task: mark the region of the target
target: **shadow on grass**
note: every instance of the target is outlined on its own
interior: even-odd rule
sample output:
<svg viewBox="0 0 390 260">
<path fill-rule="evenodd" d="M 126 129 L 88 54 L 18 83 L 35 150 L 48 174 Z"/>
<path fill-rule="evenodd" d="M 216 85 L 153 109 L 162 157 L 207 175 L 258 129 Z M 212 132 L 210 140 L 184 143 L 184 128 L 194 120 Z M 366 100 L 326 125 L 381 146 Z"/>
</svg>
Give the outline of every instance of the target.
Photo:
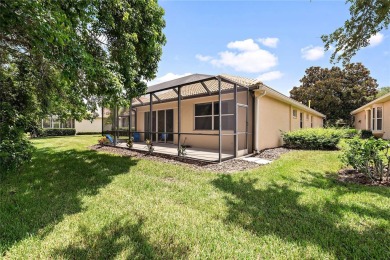
<svg viewBox="0 0 390 260">
<path fill-rule="evenodd" d="M 88 227 L 82 226 L 79 228 L 78 232 L 81 236 L 81 241 L 77 241 L 63 249 L 57 250 L 53 252 L 55 258 L 74 259 L 112 259 L 117 257 L 123 259 L 166 259 L 185 258 L 188 251 L 188 248 L 175 245 L 167 248 L 154 245 L 151 244 L 148 237 L 142 233 L 142 228 L 144 221 L 142 217 L 137 220 L 137 223 L 130 223 L 121 219 L 117 219 L 97 232 L 92 232 L 88 230 Z"/>
<path fill-rule="evenodd" d="M 20 173 L 6 176 L 0 185 L 0 256 L 15 243 L 27 237 L 34 235 L 43 236 L 52 230 L 55 224 L 61 221 L 65 215 L 77 213 L 83 210 L 81 198 L 85 195 L 94 195 L 98 193 L 99 189 L 110 183 L 114 175 L 129 173 L 130 168 L 138 163 L 136 159 L 126 158 L 90 151 L 79 151 L 75 150 L 57 151 L 53 149 L 43 148 L 36 150 L 32 163 Z"/>
<path fill-rule="evenodd" d="M 300 199 L 303 193 L 288 186 L 275 183 L 271 183 L 264 189 L 255 188 L 258 179 L 242 179 L 235 180 L 229 175 L 221 175 L 212 183 L 219 189 L 232 195 L 225 198 L 229 209 L 225 223 L 239 225 L 259 236 L 275 235 L 286 241 L 302 246 L 309 245 L 319 246 L 323 251 L 331 254 L 338 258 L 371 258 L 390 259 L 389 247 L 390 241 L 390 233 L 387 224 L 379 225 L 365 225 L 364 220 L 367 216 L 381 220 L 381 223 L 386 223 L 389 219 L 389 212 L 376 208 L 359 207 L 354 204 L 348 205 L 339 202 L 337 198 L 342 193 L 335 193 L 336 197 L 318 205 L 305 205 Z M 326 189 L 330 186 L 336 185 L 322 176 L 313 176 L 314 187 L 321 189 Z M 356 223 L 360 231 L 342 223 L 351 213 L 359 215 L 362 222 Z M 301 185 L 311 186 L 310 181 Z M 317 196 L 314 191 L 311 196 Z"/>
</svg>

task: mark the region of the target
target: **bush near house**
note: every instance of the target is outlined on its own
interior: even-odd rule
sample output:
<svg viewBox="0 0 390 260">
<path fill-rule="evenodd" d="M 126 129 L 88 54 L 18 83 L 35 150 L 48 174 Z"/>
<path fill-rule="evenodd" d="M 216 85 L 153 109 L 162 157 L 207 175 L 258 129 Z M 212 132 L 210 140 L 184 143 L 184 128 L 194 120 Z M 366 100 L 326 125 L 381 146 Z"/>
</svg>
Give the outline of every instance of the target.
<svg viewBox="0 0 390 260">
<path fill-rule="evenodd" d="M 361 138 L 363 139 L 367 139 L 373 136 L 373 134 L 371 130 L 362 130 L 361 133 Z"/>
<path fill-rule="evenodd" d="M 48 129 L 43 129 L 38 133 L 38 137 L 53 136 L 69 136 L 74 135 L 76 134 L 76 130 L 73 128 L 52 128 Z"/>
<path fill-rule="evenodd" d="M 385 179 L 389 179 L 390 175 L 389 169 L 390 167 L 390 143 L 382 139 L 375 139 L 373 136 L 368 139 L 362 140 L 356 137 L 356 138 L 346 141 L 346 146 L 341 157 L 342 162 L 346 165 L 352 166 L 353 169 L 363 174 L 368 177 L 375 182 L 381 182 Z"/>
<path fill-rule="evenodd" d="M 330 128 L 326 129 L 320 128 L 311 128 L 307 129 L 302 129 L 290 132 L 281 133 L 286 147 L 296 149 L 322 150 L 336 150 L 340 139 L 346 137 L 349 133 L 344 129 L 340 129 Z"/>
<path fill-rule="evenodd" d="M 100 131 L 96 131 L 94 132 L 78 132 L 75 134 L 80 135 L 100 135 L 103 133 Z M 103 134 L 104 134 L 108 132 L 104 131 Z"/>
<path fill-rule="evenodd" d="M 334 129 L 333 127 L 333 130 L 338 131 L 341 133 L 342 137 L 342 138 L 346 138 L 349 139 L 353 138 L 357 136 L 360 136 L 361 132 L 359 130 L 352 128 L 344 128 Z"/>
</svg>

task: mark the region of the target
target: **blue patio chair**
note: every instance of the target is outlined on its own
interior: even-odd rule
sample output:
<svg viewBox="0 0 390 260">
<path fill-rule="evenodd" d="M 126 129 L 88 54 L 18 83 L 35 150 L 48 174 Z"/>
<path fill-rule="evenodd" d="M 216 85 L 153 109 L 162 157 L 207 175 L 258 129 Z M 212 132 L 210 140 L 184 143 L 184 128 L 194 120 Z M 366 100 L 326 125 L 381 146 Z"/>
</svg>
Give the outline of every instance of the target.
<svg viewBox="0 0 390 260">
<path fill-rule="evenodd" d="M 105 137 L 111 142 L 109 143 L 114 143 L 114 141 L 111 135 L 110 134 L 106 134 Z"/>
<path fill-rule="evenodd" d="M 168 134 L 164 133 L 162 135 L 161 133 L 160 140 L 161 141 L 166 141 L 168 137 Z"/>
<path fill-rule="evenodd" d="M 136 132 L 133 133 L 134 142 L 140 142 L 140 133 Z"/>
</svg>

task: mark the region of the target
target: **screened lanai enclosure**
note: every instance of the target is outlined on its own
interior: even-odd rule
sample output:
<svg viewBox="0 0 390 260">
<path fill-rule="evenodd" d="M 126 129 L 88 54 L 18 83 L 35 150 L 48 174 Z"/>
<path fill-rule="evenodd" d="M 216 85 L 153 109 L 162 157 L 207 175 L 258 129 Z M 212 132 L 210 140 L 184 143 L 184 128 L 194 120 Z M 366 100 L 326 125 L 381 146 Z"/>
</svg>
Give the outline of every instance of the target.
<svg viewBox="0 0 390 260">
<path fill-rule="evenodd" d="M 244 78 L 220 75 L 216 76 L 200 74 L 195 74 L 162 83 L 149 87 L 146 95 L 133 99 L 130 108 L 113 110 L 115 122 L 113 132 L 117 139 L 117 146 L 126 146 L 126 142 L 130 137 L 134 137 L 134 150 L 147 151 L 146 140 L 151 140 L 154 146 L 154 153 L 168 154 L 174 156 L 182 156 L 179 152 L 180 148 L 185 147 L 185 157 L 192 159 L 213 162 L 219 162 L 251 153 L 252 148 L 253 98 L 251 94 L 250 87 L 255 84 L 254 80 Z"/>
</svg>

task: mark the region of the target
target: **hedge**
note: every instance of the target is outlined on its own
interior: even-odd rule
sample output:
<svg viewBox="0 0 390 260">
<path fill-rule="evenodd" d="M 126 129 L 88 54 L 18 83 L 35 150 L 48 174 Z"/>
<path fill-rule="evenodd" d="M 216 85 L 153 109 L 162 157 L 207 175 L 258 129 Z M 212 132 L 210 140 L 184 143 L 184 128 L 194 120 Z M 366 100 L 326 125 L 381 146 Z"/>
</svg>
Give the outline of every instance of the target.
<svg viewBox="0 0 390 260">
<path fill-rule="evenodd" d="M 38 134 L 41 136 L 69 136 L 74 135 L 76 134 L 76 130 L 73 128 L 51 128 L 49 129 L 44 129 L 43 128 L 42 133 Z"/>
<path fill-rule="evenodd" d="M 96 132 L 78 132 L 75 134 L 80 135 L 100 135 L 103 133 L 100 131 Z M 103 132 L 104 135 L 106 132 Z"/>
<path fill-rule="evenodd" d="M 318 150 L 334 150 L 338 149 L 337 145 L 342 137 L 347 137 L 346 131 L 342 129 L 338 129 L 330 128 L 326 129 L 320 128 L 311 128 L 307 129 L 302 129 L 290 132 L 283 133 L 282 135 L 284 143 L 287 148 L 299 149 Z"/>
</svg>

